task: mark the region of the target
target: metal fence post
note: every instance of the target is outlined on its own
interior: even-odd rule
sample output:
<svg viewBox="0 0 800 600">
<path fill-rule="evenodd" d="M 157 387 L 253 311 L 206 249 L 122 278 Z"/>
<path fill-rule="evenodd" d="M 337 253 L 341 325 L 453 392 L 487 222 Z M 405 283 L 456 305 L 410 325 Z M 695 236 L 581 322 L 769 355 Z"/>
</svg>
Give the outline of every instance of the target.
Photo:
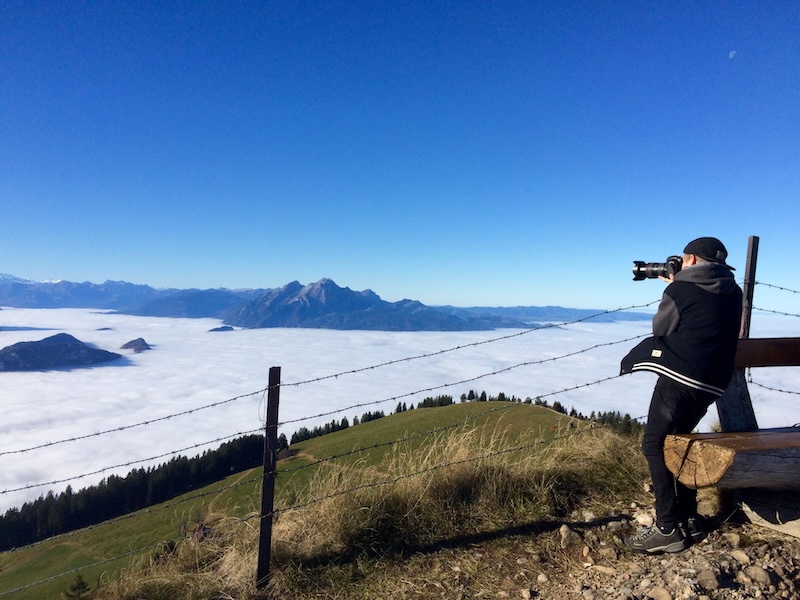
<svg viewBox="0 0 800 600">
<path fill-rule="evenodd" d="M 277 473 L 277 463 L 278 443 L 277 438 L 279 397 L 281 367 L 272 367 L 269 371 L 268 396 L 265 431 L 264 454 L 264 469 L 262 481 L 262 497 L 260 518 L 259 547 L 256 585 L 259 590 L 265 588 L 269 582 L 270 572 L 271 546 L 275 480 Z"/>
</svg>

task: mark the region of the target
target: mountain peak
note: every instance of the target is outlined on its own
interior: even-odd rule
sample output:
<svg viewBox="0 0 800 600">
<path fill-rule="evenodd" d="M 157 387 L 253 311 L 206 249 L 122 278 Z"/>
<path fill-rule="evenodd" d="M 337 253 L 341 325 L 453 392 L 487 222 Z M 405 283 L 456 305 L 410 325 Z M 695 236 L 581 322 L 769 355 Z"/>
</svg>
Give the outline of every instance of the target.
<svg viewBox="0 0 800 600">
<path fill-rule="evenodd" d="M 428 307 L 416 301 L 406 300 L 395 303 L 386 302 L 369 289 L 358 292 L 340 287 L 331 279 L 325 278 L 306 286 L 293 282 L 280 290 L 261 295 L 247 303 L 234 315 L 225 321 L 229 325 L 251 328 L 274 327 L 297 327 L 399 331 L 492 329 L 492 324 L 447 314 L 442 311 Z"/>
<path fill-rule="evenodd" d="M 379 296 L 370 290 L 366 290 L 358 292 L 352 290 L 348 287 L 339 287 L 332 279 L 324 278 L 316 282 L 305 286 L 298 294 L 298 298 L 306 298 L 335 308 L 336 305 L 357 303 L 362 304 L 371 305 L 382 301 Z"/>
<path fill-rule="evenodd" d="M 4 273 L 0 273 L 0 281 L 6 282 L 19 283 L 28 283 L 31 281 Z"/>
</svg>

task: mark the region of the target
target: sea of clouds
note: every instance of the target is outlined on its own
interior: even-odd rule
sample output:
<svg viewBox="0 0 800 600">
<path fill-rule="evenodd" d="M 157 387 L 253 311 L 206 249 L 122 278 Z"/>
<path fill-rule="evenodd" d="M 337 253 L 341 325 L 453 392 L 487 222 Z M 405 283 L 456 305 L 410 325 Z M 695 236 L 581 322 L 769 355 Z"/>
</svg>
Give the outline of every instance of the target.
<svg viewBox="0 0 800 600">
<path fill-rule="evenodd" d="M 298 429 L 361 415 L 368 410 L 394 411 L 398 403 L 415 404 L 428 396 L 448 394 L 457 399 L 469 390 L 545 399 L 589 415 L 593 411 L 617 411 L 644 418 L 656 376 L 646 373 L 617 377 L 620 359 L 650 328 L 649 322 L 582 323 L 532 330 L 498 330 L 486 332 L 379 332 L 281 328 L 209 332 L 222 324 L 218 320 L 137 317 L 84 309 L 4 309 L 0 310 L 0 348 L 22 341 L 36 341 L 63 331 L 95 347 L 124 354 L 121 360 L 94 367 L 42 372 L 0 373 L 0 512 L 71 485 L 75 490 L 99 482 L 103 477 L 166 462 L 173 453 L 194 456 L 238 434 L 263 430 L 269 367 L 281 366 L 279 429 L 289 437 Z M 749 386 L 760 427 L 795 425 L 797 395 Z M 751 337 L 800 336 L 800 319 L 760 314 L 753 319 Z M 795 393 L 800 390 L 800 368 L 752 369 L 754 382 Z M 153 349 L 137 354 L 119 349 L 123 344 L 141 336 Z M 718 417 L 712 407 L 699 429 L 707 430 Z M 193 412 L 145 425 L 136 425 L 187 411 Z"/>
</svg>

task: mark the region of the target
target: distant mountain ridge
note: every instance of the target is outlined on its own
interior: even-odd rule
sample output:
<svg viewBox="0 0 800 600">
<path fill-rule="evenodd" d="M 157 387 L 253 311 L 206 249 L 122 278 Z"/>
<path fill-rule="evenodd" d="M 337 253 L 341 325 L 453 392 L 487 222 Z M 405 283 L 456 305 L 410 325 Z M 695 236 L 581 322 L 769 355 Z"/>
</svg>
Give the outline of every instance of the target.
<svg viewBox="0 0 800 600">
<path fill-rule="evenodd" d="M 230 290 L 222 288 L 202 290 L 156 289 L 149 286 L 119 281 L 107 281 L 102 284 L 67 282 L 36 282 L 0 273 L 0 306 L 23 308 L 91 308 L 111 310 L 124 314 L 145 316 L 201 318 L 206 317 L 221 319 L 227 325 L 247 328 L 292 327 L 357 330 L 412 331 L 463 331 L 505 328 L 527 328 L 535 325 L 537 321 L 566 321 L 587 317 L 605 311 L 556 307 L 431 307 L 414 300 L 384 301 L 373 290 L 354 291 L 327 278 L 308 285 L 294 281 L 278 289 Z M 648 314 L 622 312 L 595 317 L 597 321 L 650 319 Z"/>
<path fill-rule="evenodd" d="M 197 290 L 157 289 L 150 286 L 119 281 L 107 281 L 101 284 L 86 282 L 78 283 L 66 281 L 38 282 L 23 279 L 5 274 L 0 274 L 0 305 L 21 308 L 91 308 L 113 310 L 121 313 L 143 316 L 183 317 L 196 318 L 209 317 L 221 319 L 248 299 L 266 291 L 262 290 L 235 291 L 224 289 Z"/>
</svg>

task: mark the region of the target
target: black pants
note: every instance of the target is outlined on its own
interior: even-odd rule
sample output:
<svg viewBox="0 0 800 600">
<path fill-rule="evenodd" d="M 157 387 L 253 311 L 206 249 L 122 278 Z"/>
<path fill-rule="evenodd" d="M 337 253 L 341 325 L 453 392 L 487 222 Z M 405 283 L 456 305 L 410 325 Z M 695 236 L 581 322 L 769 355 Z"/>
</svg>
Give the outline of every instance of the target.
<svg viewBox="0 0 800 600">
<path fill-rule="evenodd" d="M 705 414 L 708 408 L 716 399 L 714 395 L 696 390 L 680 384 L 669 378 L 660 376 L 654 390 L 642 443 L 642 451 L 647 462 L 652 479 L 656 510 L 656 524 L 661 527 L 671 529 L 687 518 L 697 513 L 697 491 L 681 484 L 666 467 L 664 456 L 664 441 L 668 434 L 690 434 Z"/>
</svg>

